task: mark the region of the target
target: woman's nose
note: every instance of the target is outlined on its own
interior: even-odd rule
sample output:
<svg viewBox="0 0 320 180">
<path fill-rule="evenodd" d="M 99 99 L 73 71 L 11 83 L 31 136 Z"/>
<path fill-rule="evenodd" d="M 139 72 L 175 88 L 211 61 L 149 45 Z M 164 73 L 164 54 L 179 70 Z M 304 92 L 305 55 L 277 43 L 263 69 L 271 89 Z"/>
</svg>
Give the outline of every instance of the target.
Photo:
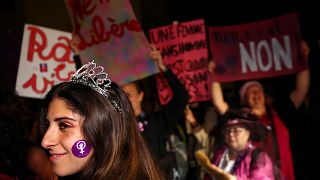
<svg viewBox="0 0 320 180">
<path fill-rule="evenodd" d="M 51 146 L 53 146 L 57 144 L 57 140 L 56 138 L 57 136 L 55 134 L 53 129 L 48 128 L 43 137 L 41 144 L 43 148 L 47 149 Z"/>
</svg>

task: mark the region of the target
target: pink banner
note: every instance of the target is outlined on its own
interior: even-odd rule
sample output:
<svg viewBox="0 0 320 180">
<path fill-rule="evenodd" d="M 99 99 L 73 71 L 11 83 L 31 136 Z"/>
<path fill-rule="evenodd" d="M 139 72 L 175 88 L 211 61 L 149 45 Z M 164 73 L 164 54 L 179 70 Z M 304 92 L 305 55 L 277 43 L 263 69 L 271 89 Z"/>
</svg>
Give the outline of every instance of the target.
<svg viewBox="0 0 320 180">
<path fill-rule="evenodd" d="M 111 79 L 119 84 L 123 84 L 138 79 L 140 79 L 158 71 L 149 57 L 149 44 L 132 10 L 129 0 L 90 0 L 86 1 L 72 0 L 66 0 L 73 24 L 75 35 L 79 36 L 81 41 L 79 45 L 81 58 L 84 63 L 94 59 L 97 63 L 105 68 Z"/>
<path fill-rule="evenodd" d="M 294 73 L 306 68 L 307 64 L 306 61 L 301 58 L 300 49 L 301 36 L 299 26 L 297 14 L 291 14 L 271 19 L 248 24 L 220 27 L 209 27 L 209 33 L 210 49 L 216 64 L 216 70 L 213 76 L 214 80 L 222 82 L 253 79 L 283 75 Z"/>
<path fill-rule="evenodd" d="M 196 20 L 194 21 L 182 23 L 156 28 L 150 30 L 150 40 L 152 44 L 155 44 L 158 49 L 161 50 L 164 62 L 181 81 L 184 84 L 188 91 L 190 96 L 190 102 L 209 100 L 208 81 L 209 75 L 207 70 L 208 60 L 208 52 L 207 47 L 205 25 L 203 20 Z M 161 104 L 165 104 L 172 98 L 172 93 L 163 75 L 157 76 L 158 91 Z"/>
</svg>

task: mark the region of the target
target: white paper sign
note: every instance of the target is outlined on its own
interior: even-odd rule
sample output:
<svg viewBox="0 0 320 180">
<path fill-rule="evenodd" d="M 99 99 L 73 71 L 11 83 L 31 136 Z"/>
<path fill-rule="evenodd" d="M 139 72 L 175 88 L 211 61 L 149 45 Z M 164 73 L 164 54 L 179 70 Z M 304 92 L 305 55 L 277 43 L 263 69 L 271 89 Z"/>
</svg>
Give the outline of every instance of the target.
<svg viewBox="0 0 320 180">
<path fill-rule="evenodd" d="M 68 81 L 73 73 L 75 72 L 75 65 L 71 55 L 73 55 L 68 43 L 71 39 L 71 33 L 61 31 L 42 27 L 28 24 L 26 24 L 24 28 L 24 32 L 20 56 L 17 79 L 16 82 L 16 90 L 19 96 L 37 98 L 42 98 L 52 87 L 54 85 L 64 81 Z"/>
</svg>

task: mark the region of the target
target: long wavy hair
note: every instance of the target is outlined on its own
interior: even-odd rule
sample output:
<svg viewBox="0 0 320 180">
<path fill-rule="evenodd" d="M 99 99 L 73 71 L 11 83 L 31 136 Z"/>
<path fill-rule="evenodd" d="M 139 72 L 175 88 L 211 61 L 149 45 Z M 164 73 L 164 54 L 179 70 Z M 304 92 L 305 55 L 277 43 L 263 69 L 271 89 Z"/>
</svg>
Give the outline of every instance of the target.
<svg viewBox="0 0 320 180">
<path fill-rule="evenodd" d="M 113 82 L 108 90 L 111 97 L 108 98 L 103 96 L 88 86 L 78 83 L 68 82 L 57 85 L 51 89 L 45 98 L 42 113 L 42 120 L 45 119 L 48 109 L 49 104 L 56 98 L 64 100 L 71 108 L 71 110 L 85 117 L 82 127 L 82 132 L 84 136 L 92 145 L 94 151 L 86 166 L 79 174 L 81 179 L 149 179 L 156 180 L 163 179 L 161 174 L 155 164 L 138 130 L 132 106 L 125 93 Z M 120 105 L 121 113 L 112 102 L 113 99 Z"/>
</svg>

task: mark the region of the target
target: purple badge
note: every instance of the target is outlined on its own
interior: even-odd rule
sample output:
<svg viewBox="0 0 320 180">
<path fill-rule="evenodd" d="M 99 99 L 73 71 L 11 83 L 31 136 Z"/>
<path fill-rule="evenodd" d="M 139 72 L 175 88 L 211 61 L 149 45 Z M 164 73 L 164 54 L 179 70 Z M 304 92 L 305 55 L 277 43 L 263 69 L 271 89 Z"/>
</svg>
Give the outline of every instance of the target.
<svg viewBox="0 0 320 180">
<path fill-rule="evenodd" d="M 91 149 L 91 145 L 85 140 L 80 140 L 76 142 L 72 147 L 72 153 L 77 157 L 81 158 L 85 157 L 89 154 Z"/>
</svg>

